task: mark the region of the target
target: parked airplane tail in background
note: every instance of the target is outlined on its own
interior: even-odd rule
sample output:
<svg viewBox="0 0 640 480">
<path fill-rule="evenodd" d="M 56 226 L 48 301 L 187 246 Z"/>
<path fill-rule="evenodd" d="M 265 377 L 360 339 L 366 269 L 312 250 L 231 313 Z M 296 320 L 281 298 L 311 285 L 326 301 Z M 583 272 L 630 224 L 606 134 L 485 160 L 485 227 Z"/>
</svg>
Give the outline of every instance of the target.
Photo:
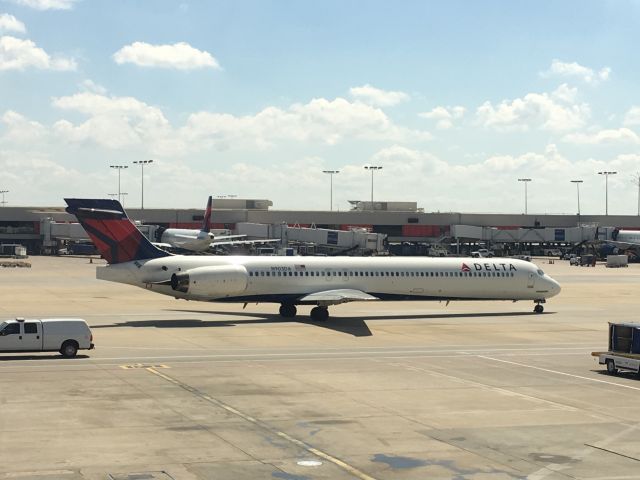
<svg viewBox="0 0 640 480">
<path fill-rule="evenodd" d="M 211 229 L 211 223 L 212 201 L 212 196 L 209 196 L 206 208 L 202 226 L 201 231 L 209 233 Z"/>
<path fill-rule="evenodd" d="M 64 199 L 68 205 L 66 211 L 76 217 L 90 237 L 103 258 L 110 264 L 122 263 L 130 261 L 164 257 L 169 256 L 170 254 L 154 246 L 142 234 L 129 219 L 122 206 L 118 201 L 109 199 Z"/>
</svg>

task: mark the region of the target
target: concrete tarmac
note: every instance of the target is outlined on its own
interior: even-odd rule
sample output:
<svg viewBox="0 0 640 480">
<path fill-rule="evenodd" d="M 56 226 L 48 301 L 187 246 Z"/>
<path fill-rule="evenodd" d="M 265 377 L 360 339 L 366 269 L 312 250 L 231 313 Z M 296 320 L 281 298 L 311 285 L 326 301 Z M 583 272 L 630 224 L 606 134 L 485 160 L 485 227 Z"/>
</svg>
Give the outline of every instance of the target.
<svg viewBox="0 0 640 480">
<path fill-rule="evenodd" d="M 550 300 L 543 315 L 532 314 L 533 303 L 485 302 L 386 302 L 356 303 L 332 307 L 330 321 L 316 325 L 305 316 L 310 308 L 301 307 L 296 320 L 282 320 L 275 305 L 210 304 L 180 301 L 133 287 L 95 280 L 95 266 L 85 258 L 31 257 L 32 269 L 0 269 L 0 318 L 81 316 L 92 326 L 96 349 L 69 360 L 54 354 L 0 354 L 0 480 L 105 479 L 222 479 L 256 478 L 295 480 L 320 479 L 640 479 L 640 381 L 632 373 L 608 377 L 589 352 L 606 348 L 607 321 L 635 321 L 639 302 L 640 266 L 618 269 L 571 267 L 565 261 L 535 262 L 562 284 L 562 294 Z"/>
</svg>

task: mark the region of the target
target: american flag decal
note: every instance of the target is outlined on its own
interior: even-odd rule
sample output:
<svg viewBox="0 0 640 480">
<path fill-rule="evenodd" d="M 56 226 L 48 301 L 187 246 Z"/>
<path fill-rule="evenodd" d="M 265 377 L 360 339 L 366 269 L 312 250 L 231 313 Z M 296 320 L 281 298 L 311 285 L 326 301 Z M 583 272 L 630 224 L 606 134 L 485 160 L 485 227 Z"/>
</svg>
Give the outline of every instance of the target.
<svg viewBox="0 0 640 480">
<path fill-rule="evenodd" d="M 464 262 L 462 265 L 461 271 L 464 272 L 470 272 L 471 270 L 468 265 L 467 266 Z"/>
</svg>

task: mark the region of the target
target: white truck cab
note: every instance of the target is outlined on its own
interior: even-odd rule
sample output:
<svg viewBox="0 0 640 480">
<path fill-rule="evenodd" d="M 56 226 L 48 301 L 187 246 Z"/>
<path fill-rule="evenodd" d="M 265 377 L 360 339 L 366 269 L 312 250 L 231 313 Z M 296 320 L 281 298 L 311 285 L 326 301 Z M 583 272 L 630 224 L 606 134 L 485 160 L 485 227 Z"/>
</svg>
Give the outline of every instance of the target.
<svg viewBox="0 0 640 480">
<path fill-rule="evenodd" d="M 58 351 L 64 356 L 69 358 L 74 357 L 79 349 L 94 349 L 92 334 L 85 320 L 81 319 L 31 319 L 17 318 L 12 320 L 7 320 L 0 323 L 0 352 L 37 352 Z"/>
</svg>

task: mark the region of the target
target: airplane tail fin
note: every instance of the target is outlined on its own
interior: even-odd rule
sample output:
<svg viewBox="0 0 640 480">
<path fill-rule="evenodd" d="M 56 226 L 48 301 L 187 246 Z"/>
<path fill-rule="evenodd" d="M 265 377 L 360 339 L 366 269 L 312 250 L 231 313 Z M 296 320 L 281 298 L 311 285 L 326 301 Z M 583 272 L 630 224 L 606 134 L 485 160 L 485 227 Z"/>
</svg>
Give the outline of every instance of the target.
<svg viewBox="0 0 640 480">
<path fill-rule="evenodd" d="M 65 199 L 68 206 L 66 211 L 76 217 L 85 230 L 104 259 L 110 264 L 122 263 L 130 261 L 164 257 L 170 254 L 154 246 L 142 234 L 131 221 L 118 201 L 109 199 Z"/>
<path fill-rule="evenodd" d="M 211 222 L 212 200 L 212 196 L 209 196 L 205 212 L 202 226 L 201 231 L 209 233 L 211 229 Z"/>
</svg>

